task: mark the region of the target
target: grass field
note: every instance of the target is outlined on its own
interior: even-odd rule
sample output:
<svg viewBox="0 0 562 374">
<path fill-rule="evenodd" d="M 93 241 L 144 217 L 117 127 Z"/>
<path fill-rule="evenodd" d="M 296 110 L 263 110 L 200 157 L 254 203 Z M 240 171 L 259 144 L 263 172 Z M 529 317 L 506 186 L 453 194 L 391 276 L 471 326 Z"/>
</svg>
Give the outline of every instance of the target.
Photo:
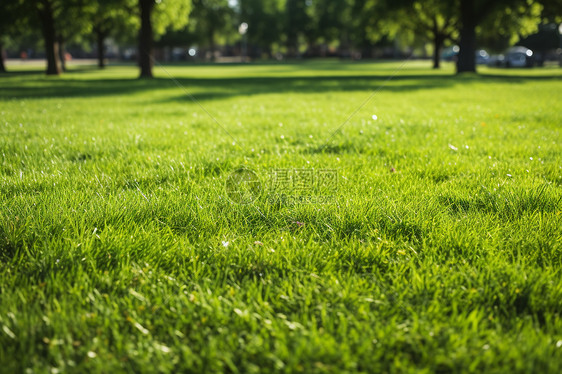
<svg viewBox="0 0 562 374">
<path fill-rule="evenodd" d="M 56 373 L 61 372 L 287 372 L 322 373 L 413 372 L 558 373 L 562 366 L 562 69 L 508 70 L 481 69 L 481 75 L 454 76 L 452 65 L 433 72 L 427 62 L 387 63 L 341 63 L 320 61 L 295 64 L 155 67 L 156 80 L 138 81 L 135 67 L 118 66 L 102 71 L 81 67 L 59 78 L 48 78 L 36 69 L 0 75 L 0 372 Z M 236 184 L 239 168 L 251 169 L 259 179 Z"/>
</svg>

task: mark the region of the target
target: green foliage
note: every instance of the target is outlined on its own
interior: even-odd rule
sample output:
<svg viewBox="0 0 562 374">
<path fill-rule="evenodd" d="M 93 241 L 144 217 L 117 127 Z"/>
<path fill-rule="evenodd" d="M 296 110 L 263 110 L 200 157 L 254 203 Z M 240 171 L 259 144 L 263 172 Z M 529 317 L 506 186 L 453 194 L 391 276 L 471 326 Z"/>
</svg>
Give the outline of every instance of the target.
<svg viewBox="0 0 562 374">
<path fill-rule="evenodd" d="M 154 31 L 156 35 L 162 35 L 167 29 L 174 30 L 178 30 L 187 25 L 191 8 L 191 0 L 155 0 L 156 3 L 152 17 Z"/>
<path fill-rule="evenodd" d="M 318 0 L 314 1 L 311 1 L 312 5 L 309 12 L 313 23 L 313 35 L 325 42 L 329 42 L 334 40 L 338 40 L 346 34 L 348 34 L 352 25 L 351 18 L 351 12 L 353 4 L 353 1 L 349 0 L 335 1 L 323 0 Z"/>
<path fill-rule="evenodd" d="M 483 22 L 478 29 L 479 34 L 484 38 L 495 39 L 502 37 L 508 40 L 508 44 L 512 45 L 520 38 L 531 34 L 537 31 L 541 20 L 542 5 L 536 2 L 528 3 L 523 2 L 518 5 L 507 5 L 500 9 L 495 13 L 485 17 Z"/>
<path fill-rule="evenodd" d="M 281 43 L 283 39 L 284 25 L 284 18 L 285 0 L 239 0 L 239 6 L 240 22 L 246 22 L 249 26 L 247 36 L 249 42 L 269 51 L 275 43 Z"/>
<path fill-rule="evenodd" d="M 411 61 L 391 80 L 386 80 L 400 65 L 393 63 L 315 63 L 224 66 L 165 66 L 152 81 L 136 80 L 136 66 L 112 67 L 104 71 L 77 69 L 53 81 L 38 70 L 4 75 L 0 82 L 0 365 L 4 372 L 293 372 L 314 373 L 337 372 L 464 372 L 557 373 L 562 365 L 562 243 L 560 122 L 561 69 L 507 70 L 483 68 L 480 75 L 452 76 L 452 65 L 431 72 L 426 61 Z M 223 187 L 230 173 L 243 165 L 256 171 L 267 185 L 272 169 L 337 169 L 339 186 L 327 204 L 285 204 L 268 201 L 269 187 L 253 206 L 230 203 Z M 335 135 L 334 131 L 381 85 L 377 94 Z M 214 118 L 171 81 L 170 73 Z"/>
<path fill-rule="evenodd" d="M 190 15 L 190 29 L 194 35 L 194 38 L 201 44 L 214 48 L 218 38 L 224 42 L 224 38 L 229 34 L 233 34 L 236 29 L 234 22 L 234 11 L 229 5 L 227 0 L 193 0 L 193 8 Z"/>
<path fill-rule="evenodd" d="M 282 19 L 282 23 L 283 33 L 285 37 L 285 42 L 287 49 L 287 53 L 291 56 L 295 56 L 301 53 L 300 46 L 302 41 L 305 40 L 311 29 L 311 3 L 306 0 L 286 0 L 284 16 Z"/>
<path fill-rule="evenodd" d="M 458 42 L 460 26 L 459 0 L 449 1 L 433 0 L 429 1 L 401 0 L 384 1 L 370 0 L 366 9 L 375 19 L 377 14 L 381 15 L 386 14 L 385 20 L 379 21 L 379 27 L 371 30 L 372 37 L 376 40 L 382 36 L 410 32 L 410 40 L 415 36 L 425 36 L 428 41 L 432 40 L 436 32 L 445 36 L 449 40 Z M 481 22 L 478 28 L 478 34 L 481 41 L 492 42 L 498 38 L 507 38 L 512 45 L 520 36 L 524 36 L 536 31 L 541 19 L 541 13 L 543 6 L 538 2 L 521 1 L 517 2 L 497 1 L 474 1 L 474 14 Z"/>
<path fill-rule="evenodd" d="M 120 42 L 129 42 L 137 38 L 137 31 L 140 24 L 138 15 L 135 13 L 136 7 L 132 2 L 123 0 L 98 0 L 94 3 L 95 7 L 91 13 L 90 17 L 90 21 L 92 25 L 92 31 L 101 33 L 104 37 L 111 36 Z"/>
<path fill-rule="evenodd" d="M 57 10 L 56 18 L 55 20 L 60 34 L 64 34 L 65 39 L 78 38 L 84 35 L 89 35 L 92 31 L 92 24 L 89 20 L 89 16 L 95 11 L 96 7 L 95 2 L 80 0 L 65 0 Z"/>
<path fill-rule="evenodd" d="M 24 28 L 27 12 L 29 10 L 21 0 L 15 0 L 13 1 L 8 1 L 0 3 L 0 37 L 4 41 L 8 37 L 21 32 Z"/>
<path fill-rule="evenodd" d="M 11 1 L 5 1 L 0 3 L 0 42 L 5 47 L 18 49 L 20 40 L 29 43 L 26 45 L 33 45 L 33 41 L 37 39 L 37 33 L 30 29 L 28 26 L 30 22 L 35 20 L 35 15 L 30 8 L 28 3 L 22 0 L 15 0 Z"/>
<path fill-rule="evenodd" d="M 95 2 L 80 0 L 46 0 L 50 5 L 53 15 L 57 37 L 62 37 L 65 42 L 74 42 L 80 44 L 84 42 L 84 37 L 90 34 L 92 30 L 92 25 L 89 21 L 90 16 L 97 6 Z M 22 0 L 27 3 L 28 10 L 35 12 L 39 9 L 46 7 L 44 3 L 40 1 Z M 40 29 L 41 26 L 36 22 L 35 15 L 28 18 L 29 26 Z"/>
</svg>

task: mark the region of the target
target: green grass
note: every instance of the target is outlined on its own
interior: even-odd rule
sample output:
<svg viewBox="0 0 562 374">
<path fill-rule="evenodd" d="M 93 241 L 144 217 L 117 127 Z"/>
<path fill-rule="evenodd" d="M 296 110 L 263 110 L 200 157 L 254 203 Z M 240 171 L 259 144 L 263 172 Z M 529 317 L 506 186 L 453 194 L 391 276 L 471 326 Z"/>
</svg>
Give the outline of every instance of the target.
<svg viewBox="0 0 562 374">
<path fill-rule="evenodd" d="M 47 78 L 38 69 L 0 75 L 0 372 L 73 372 L 300 372 L 305 373 L 368 372 L 465 372 L 558 373 L 562 365 L 562 80 L 562 69 L 498 70 L 482 68 L 480 75 L 453 76 L 450 64 L 441 71 L 429 70 L 427 62 L 410 62 L 389 82 L 399 63 L 336 63 L 319 61 L 296 64 L 155 67 L 156 80 L 138 81 L 135 67 L 75 70 L 59 78 Z M 327 204 L 276 201 L 270 178 L 276 170 L 331 170 L 338 175 L 337 190 L 281 190 L 288 195 L 328 196 Z M 264 191 L 252 205 L 231 203 L 224 189 L 228 176 L 241 166 L 256 171 Z M 346 123 L 349 116 L 380 86 L 376 94 Z M 196 99 L 199 105 L 171 80 L 168 73 Z"/>
</svg>

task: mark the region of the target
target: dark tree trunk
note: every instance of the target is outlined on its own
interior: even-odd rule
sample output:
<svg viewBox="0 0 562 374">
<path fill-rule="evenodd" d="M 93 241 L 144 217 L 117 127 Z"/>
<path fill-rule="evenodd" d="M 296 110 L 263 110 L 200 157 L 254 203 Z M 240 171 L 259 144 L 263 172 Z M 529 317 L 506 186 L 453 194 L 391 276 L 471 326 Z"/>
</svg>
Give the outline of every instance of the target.
<svg viewBox="0 0 562 374">
<path fill-rule="evenodd" d="M 140 78 L 152 78 L 152 63 L 153 33 L 151 19 L 151 15 L 154 5 L 154 0 L 139 0 L 141 19 L 141 26 L 139 34 L 139 56 Z"/>
<path fill-rule="evenodd" d="M 101 69 L 105 68 L 105 62 L 104 47 L 105 33 L 98 29 L 96 32 L 97 53 L 98 63 L 98 67 Z"/>
<path fill-rule="evenodd" d="M 444 38 L 441 35 L 437 34 L 435 35 L 434 36 L 434 41 L 433 62 L 433 69 L 439 69 L 440 67 L 440 61 L 441 53 L 443 46 L 444 42 Z"/>
<path fill-rule="evenodd" d="M 2 73 L 6 72 L 6 70 L 4 60 L 4 50 L 2 42 L 0 40 L 0 73 Z"/>
<path fill-rule="evenodd" d="M 58 37 L 59 55 L 59 59 L 61 64 L 61 68 L 62 72 L 66 72 L 67 71 L 66 60 L 66 52 L 64 39 L 63 35 Z"/>
<path fill-rule="evenodd" d="M 45 46 L 47 61 L 47 68 L 46 75 L 59 75 L 61 71 L 60 68 L 60 61 L 58 51 L 58 44 L 56 40 L 56 35 L 55 26 L 52 7 L 50 2 L 46 0 L 41 1 L 42 6 L 39 10 L 39 14 L 42 24 L 42 28 Z"/>
<path fill-rule="evenodd" d="M 457 73 L 470 72 L 476 72 L 475 54 L 476 48 L 476 32 L 477 18 L 473 0 L 460 0 L 461 21 L 460 40 L 459 46 L 460 48 L 457 63 Z"/>
</svg>

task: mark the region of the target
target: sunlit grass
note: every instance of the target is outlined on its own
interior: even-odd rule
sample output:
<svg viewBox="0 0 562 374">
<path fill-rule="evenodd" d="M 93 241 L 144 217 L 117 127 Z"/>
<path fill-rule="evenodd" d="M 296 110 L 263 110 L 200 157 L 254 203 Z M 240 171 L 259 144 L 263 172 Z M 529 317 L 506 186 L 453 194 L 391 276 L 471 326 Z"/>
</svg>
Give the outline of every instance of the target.
<svg viewBox="0 0 562 374">
<path fill-rule="evenodd" d="M 339 63 L 322 61 L 297 64 L 156 66 L 154 81 L 138 81 L 136 67 L 118 66 L 99 71 L 82 67 L 55 79 L 27 70 L 0 76 L 0 366 L 8 372 L 154 372 L 461 372 L 557 372 L 562 364 L 562 234 L 561 69 L 509 70 L 481 68 L 481 75 L 454 76 L 452 64 L 435 73 L 426 62 L 390 63 Z M 271 184 L 274 170 L 335 170 L 338 182 L 325 204 L 279 203 Z M 231 203 L 224 188 L 228 175 L 242 166 L 256 171 L 265 191 L 250 205 Z M 285 195 L 322 195 L 326 192 L 285 189 Z"/>
</svg>

